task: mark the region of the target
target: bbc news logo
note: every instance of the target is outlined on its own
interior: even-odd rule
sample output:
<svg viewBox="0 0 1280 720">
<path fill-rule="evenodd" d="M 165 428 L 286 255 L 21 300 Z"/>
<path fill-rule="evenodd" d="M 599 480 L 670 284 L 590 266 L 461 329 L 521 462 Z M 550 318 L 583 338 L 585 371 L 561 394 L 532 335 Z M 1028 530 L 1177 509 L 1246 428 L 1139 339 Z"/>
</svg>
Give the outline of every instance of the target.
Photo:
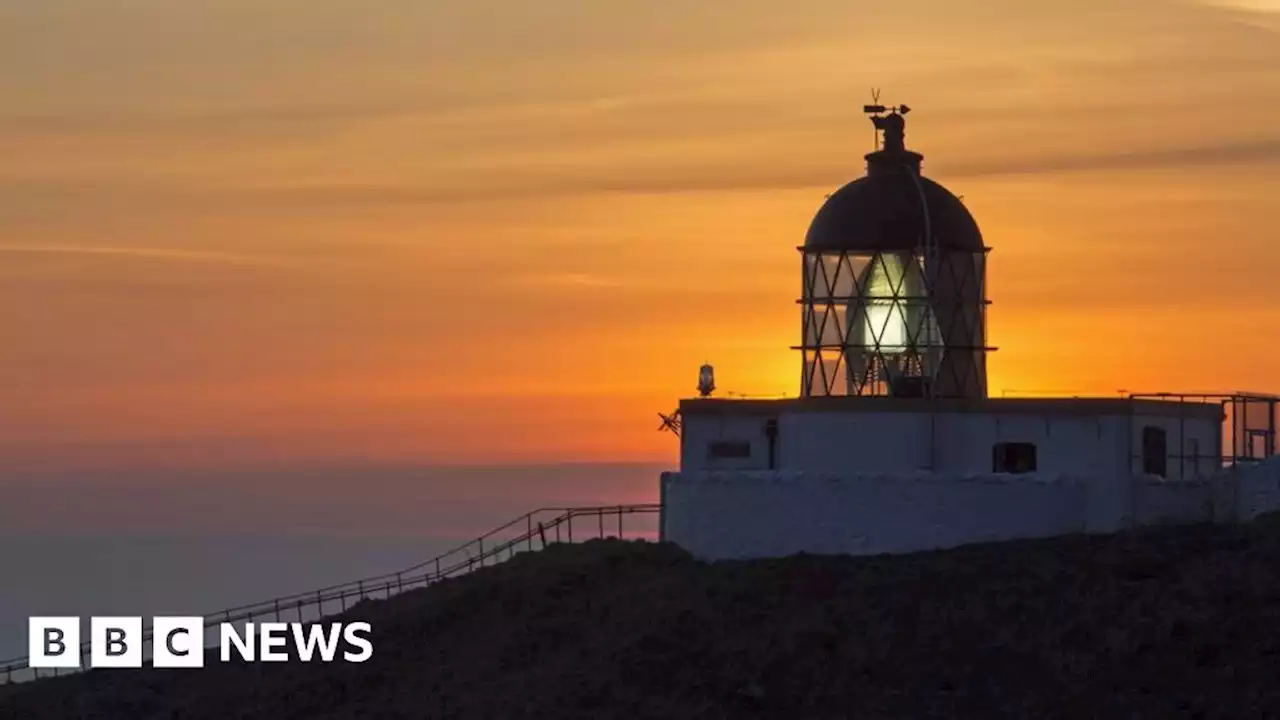
<svg viewBox="0 0 1280 720">
<path fill-rule="evenodd" d="M 246 662 L 288 662 L 294 659 L 287 650 L 291 639 L 297 660 L 304 662 L 334 662 L 363 663 L 372 656 L 373 646 L 368 637 L 372 627 L 365 622 L 317 624 L 268 622 L 257 625 L 246 623 L 242 632 L 229 622 L 218 625 L 220 662 L 232 662 L 233 655 Z M 92 617 L 90 624 L 90 663 L 93 668 L 138 668 L 143 666 L 143 617 Z M 202 617 L 154 617 L 152 625 L 151 658 L 154 668 L 199 668 L 204 666 L 206 653 L 204 640 L 205 622 Z M 81 668 L 80 617 L 29 617 L 29 666 L 33 668 Z"/>
</svg>

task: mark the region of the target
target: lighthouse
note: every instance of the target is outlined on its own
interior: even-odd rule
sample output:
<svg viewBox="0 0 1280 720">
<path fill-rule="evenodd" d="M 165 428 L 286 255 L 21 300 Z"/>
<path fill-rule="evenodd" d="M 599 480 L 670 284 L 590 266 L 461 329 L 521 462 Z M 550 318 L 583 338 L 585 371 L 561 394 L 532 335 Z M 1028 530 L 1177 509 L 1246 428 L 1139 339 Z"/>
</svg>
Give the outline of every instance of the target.
<svg viewBox="0 0 1280 720">
<path fill-rule="evenodd" d="M 800 380 L 796 398 L 713 397 L 709 365 L 702 367 L 698 397 L 680 400 L 678 412 L 663 416 L 663 428 L 675 431 L 680 439 L 680 470 L 661 475 L 662 536 L 704 559 L 774 557 L 801 552 L 862 554 L 943 548 L 970 542 L 1082 532 L 1107 532 L 1142 524 L 1243 519 L 1280 506 L 1280 464 L 1274 460 L 1280 397 L 1255 393 L 1197 394 L 1163 392 L 1102 397 L 990 397 L 987 376 L 987 246 L 977 221 L 957 195 L 922 173 L 923 155 L 906 147 L 907 107 L 865 106 L 876 134 L 875 147 L 865 155 L 865 173 L 843 184 L 820 203 L 800 246 L 799 332 Z"/>
<path fill-rule="evenodd" d="M 878 149 L 866 155 L 866 175 L 842 186 L 818 209 L 801 246 L 803 281 L 801 299 L 802 351 L 801 396 L 864 396 L 974 398 L 986 397 L 985 266 L 987 248 L 974 218 L 954 194 L 921 174 L 922 155 L 905 148 L 906 107 L 867 106 L 881 142 Z"/>
</svg>

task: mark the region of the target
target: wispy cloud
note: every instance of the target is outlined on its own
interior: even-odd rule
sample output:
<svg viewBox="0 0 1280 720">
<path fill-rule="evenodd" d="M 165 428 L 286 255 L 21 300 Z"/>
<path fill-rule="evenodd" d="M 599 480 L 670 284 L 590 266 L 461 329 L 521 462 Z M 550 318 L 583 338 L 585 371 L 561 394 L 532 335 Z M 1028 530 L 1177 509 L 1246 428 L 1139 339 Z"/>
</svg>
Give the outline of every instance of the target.
<svg viewBox="0 0 1280 720">
<path fill-rule="evenodd" d="M 1225 15 L 1230 23 L 1236 26 L 1267 33 L 1280 33 L 1280 0 L 1197 0 L 1198 5 L 1216 10 Z"/>
<path fill-rule="evenodd" d="M 1280 0 L 1200 0 L 1202 4 L 1215 7 L 1219 7 L 1256 12 L 1267 12 L 1280 13 Z"/>
<path fill-rule="evenodd" d="M 947 167 L 947 176 L 969 177 L 1042 174 L 1076 172 L 1195 168 L 1208 166 L 1273 164 L 1280 161 L 1280 138 L 1196 146 L 1174 147 L 1145 150 L 1034 157 L 970 163 Z"/>
<path fill-rule="evenodd" d="M 260 267 L 289 265 L 287 261 L 275 258 L 211 251 L 170 248 L 122 247 L 107 247 L 59 245 L 13 244 L 0 244 L 0 254 L 21 255 L 85 255 L 128 258 L 162 261 L 170 261 Z"/>
<path fill-rule="evenodd" d="M 861 173 L 861 167 L 847 155 L 794 156 L 792 163 L 781 163 L 766 152 L 758 157 L 689 159 L 659 167 L 640 159 L 566 167 L 537 163 L 509 167 L 500 172 L 473 172 L 413 181 L 292 184 L 211 184 L 194 180 L 184 183 L 154 178 L 92 182 L 76 179 L 5 183 L 10 199 L 0 205 L 20 209 L 73 202 L 96 211 L 139 205 L 172 213 L 205 213 L 227 208 L 255 212 L 308 212 L 317 209 L 405 208 L 611 195 L 673 195 L 681 193 L 825 189 Z M 927 173 L 940 179 L 1031 176 L 1139 170 L 1192 170 L 1208 167 L 1255 167 L 1280 165 L 1280 136 L 1135 149 L 1005 152 L 995 156 L 926 150 Z M 233 265 L 278 266 L 296 263 L 278 258 L 213 251 L 147 247 L 103 247 L 87 245 L 9 244 L 0 244 L 2 253 L 79 253 Z"/>
<path fill-rule="evenodd" d="M 618 280 L 585 273 L 563 273 L 557 274 L 530 276 L 524 279 L 529 283 L 540 285 L 550 285 L 589 288 L 604 288 L 619 287 L 622 283 Z"/>
<path fill-rule="evenodd" d="M 377 185 L 290 187 L 268 187 L 232 192 L 245 194 L 258 202 L 312 205 L 429 205 L 459 202 L 601 194 L 663 194 L 706 191 L 783 190 L 826 187 L 858 170 L 844 158 L 780 168 L 763 163 L 695 166 L 665 170 L 639 169 L 629 172 L 583 170 L 575 173 L 555 172 L 540 173 L 537 169 L 525 169 L 519 176 L 483 186 L 426 187 Z M 948 177 L 985 177 L 1160 169 L 1191 169 L 1214 166 L 1250 166 L 1280 164 L 1280 137 L 1255 140 L 1141 150 L 1072 154 L 1048 154 L 945 164 L 939 174 Z"/>
</svg>

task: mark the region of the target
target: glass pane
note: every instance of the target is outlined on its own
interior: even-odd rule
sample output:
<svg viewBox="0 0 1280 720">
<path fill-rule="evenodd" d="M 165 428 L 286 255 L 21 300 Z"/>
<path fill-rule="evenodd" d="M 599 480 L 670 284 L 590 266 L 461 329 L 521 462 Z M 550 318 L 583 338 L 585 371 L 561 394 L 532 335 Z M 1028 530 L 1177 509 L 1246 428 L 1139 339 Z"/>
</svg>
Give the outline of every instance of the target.
<svg viewBox="0 0 1280 720">
<path fill-rule="evenodd" d="M 836 280 L 840 257 L 840 253 L 825 253 L 820 256 L 820 264 L 815 287 L 815 296 L 824 299 L 830 299 Z"/>
<path fill-rule="evenodd" d="M 856 287 L 856 271 L 851 264 L 851 260 L 847 254 L 842 254 L 839 264 L 838 274 L 832 281 L 833 297 L 846 299 L 851 298 L 857 294 Z"/>
<path fill-rule="evenodd" d="M 867 333 L 876 347 L 883 353 L 899 353 L 908 346 L 907 322 L 901 301 L 889 300 L 891 301 L 873 301 L 866 310 Z"/>
<path fill-rule="evenodd" d="M 841 351 L 835 350 L 821 350 L 821 361 L 828 395 L 845 395 L 848 391 L 847 369 L 844 364 Z"/>
<path fill-rule="evenodd" d="M 868 298 L 891 298 L 899 296 L 902 288 L 906 268 L 905 259 L 902 255 L 894 253 L 878 253 L 873 260 L 867 283 L 863 295 Z"/>
<path fill-rule="evenodd" d="M 803 256 L 803 290 L 802 299 L 808 299 L 812 298 L 815 290 L 815 275 L 818 265 L 818 259 L 817 255 L 806 253 Z"/>
<path fill-rule="evenodd" d="M 820 317 L 821 307 L 817 308 L 810 304 L 802 305 L 803 341 L 803 345 L 807 347 L 816 345 L 818 338 L 818 330 L 819 326 L 817 318 Z"/>
<path fill-rule="evenodd" d="M 921 348 L 939 344 L 938 339 L 938 334 L 932 312 L 926 303 L 922 301 L 902 301 L 903 308 L 906 321 L 906 340 L 908 345 Z"/>
<path fill-rule="evenodd" d="M 920 258 L 914 255 L 904 258 L 903 276 L 900 288 L 900 296 L 906 298 L 922 298 L 926 296 L 926 285 Z"/>
<path fill-rule="evenodd" d="M 865 295 L 872 259 L 875 255 L 857 255 L 851 254 L 847 256 L 847 261 L 856 281 L 856 293 Z"/>
<path fill-rule="evenodd" d="M 844 325 L 848 307 L 844 305 L 832 305 L 826 312 L 825 321 L 822 326 L 822 330 L 820 342 L 824 346 L 844 346 Z"/>
</svg>

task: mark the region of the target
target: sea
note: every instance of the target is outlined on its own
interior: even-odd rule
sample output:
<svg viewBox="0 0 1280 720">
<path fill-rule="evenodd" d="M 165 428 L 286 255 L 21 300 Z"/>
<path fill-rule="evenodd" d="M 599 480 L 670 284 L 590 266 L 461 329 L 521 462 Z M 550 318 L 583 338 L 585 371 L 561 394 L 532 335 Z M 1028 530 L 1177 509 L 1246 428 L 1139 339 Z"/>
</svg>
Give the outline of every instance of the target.
<svg viewBox="0 0 1280 720">
<path fill-rule="evenodd" d="M 26 655 L 29 616 L 109 616 L 206 615 L 230 607 L 403 569 L 443 553 L 534 508 L 657 502 L 660 466 L 646 464 L 576 464 L 450 468 L 426 467 L 327 468 L 236 471 L 47 474 L 39 477 L 0 475 L 0 661 Z"/>
</svg>

